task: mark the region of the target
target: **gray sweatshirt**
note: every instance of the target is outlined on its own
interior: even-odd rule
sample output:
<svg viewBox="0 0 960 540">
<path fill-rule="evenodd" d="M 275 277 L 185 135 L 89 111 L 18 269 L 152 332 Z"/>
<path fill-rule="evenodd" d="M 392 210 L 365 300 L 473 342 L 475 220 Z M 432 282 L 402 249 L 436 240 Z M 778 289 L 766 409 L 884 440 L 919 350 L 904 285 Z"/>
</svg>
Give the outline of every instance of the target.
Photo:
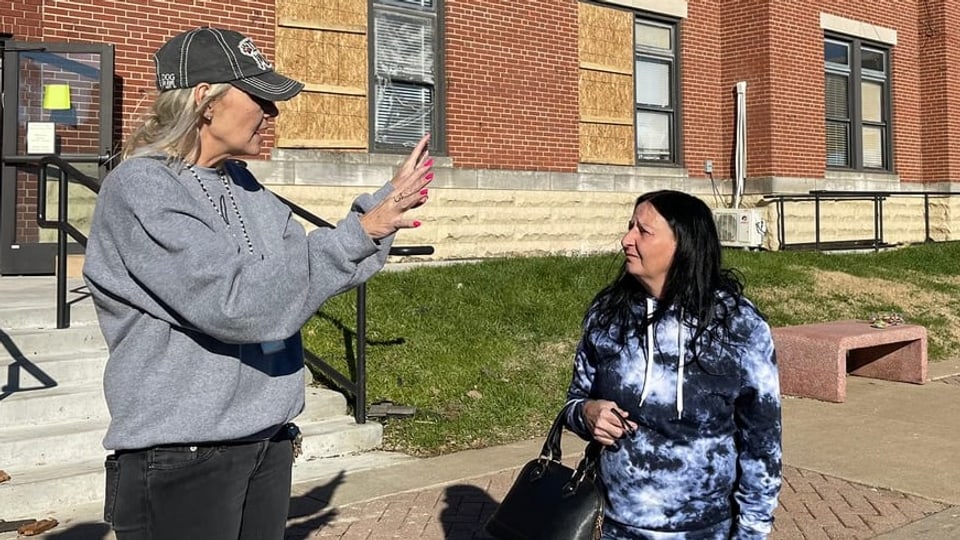
<svg viewBox="0 0 960 540">
<path fill-rule="evenodd" d="M 289 209 L 256 181 L 240 162 L 228 162 L 232 189 L 226 190 L 215 169 L 195 168 L 206 194 L 191 171 L 149 156 L 127 159 L 107 176 L 99 195 L 91 227 L 83 273 L 91 292 L 110 355 L 104 374 L 104 389 L 111 420 L 103 445 L 108 449 L 140 449 L 154 445 L 266 438 L 301 412 L 304 402 L 304 367 L 300 328 L 327 299 L 363 283 L 384 265 L 393 236 L 374 243 L 361 227 L 358 217 L 390 193 L 391 185 L 356 200 L 349 214 L 332 229 L 318 229 L 306 234 Z"/>
</svg>

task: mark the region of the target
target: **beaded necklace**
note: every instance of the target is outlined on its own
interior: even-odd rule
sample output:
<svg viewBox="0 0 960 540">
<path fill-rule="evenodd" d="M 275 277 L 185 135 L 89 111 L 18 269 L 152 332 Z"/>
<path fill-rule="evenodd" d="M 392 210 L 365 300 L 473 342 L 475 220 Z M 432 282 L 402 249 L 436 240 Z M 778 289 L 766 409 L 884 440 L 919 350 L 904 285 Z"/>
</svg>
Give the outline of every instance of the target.
<svg viewBox="0 0 960 540">
<path fill-rule="evenodd" d="M 231 189 L 229 181 L 222 168 L 216 168 L 218 175 L 231 202 L 231 205 L 240 224 L 242 234 L 247 245 L 250 254 L 254 254 L 254 249 L 250 238 L 246 229 L 245 224 Z M 217 213 L 224 221 L 228 229 L 231 227 L 228 218 L 214 200 L 196 171 L 194 165 L 190 165 L 186 167 L 197 181 L 204 194 Z"/>
</svg>

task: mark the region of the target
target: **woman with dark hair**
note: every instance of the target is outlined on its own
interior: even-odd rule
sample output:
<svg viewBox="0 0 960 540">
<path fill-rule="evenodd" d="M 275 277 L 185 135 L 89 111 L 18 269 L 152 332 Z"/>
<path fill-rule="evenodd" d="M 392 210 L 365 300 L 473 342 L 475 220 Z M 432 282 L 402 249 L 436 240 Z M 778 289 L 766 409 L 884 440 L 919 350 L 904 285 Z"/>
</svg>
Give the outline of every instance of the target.
<svg viewBox="0 0 960 540">
<path fill-rule="evenodd" d="M 618 277 L 597 294 L 586 315 L 567 398 L 576 403 L 567 416 L 568 427 L 585 439 L 595 439 L 607 447 L 601 458 L 600 477 L 607 491 L 603 539 L 765 539 L 770 532 L 781 482 L 781 422 L 778 375 L 770 329 L 756 307 L 742 295 L 742 284 L 735 274 L 721 268 L 721 249 L 710 209 L 699 199 L 677 191 L 649 192 L 638 198 L 622 246 L 626 260 Z"/>
</svg>

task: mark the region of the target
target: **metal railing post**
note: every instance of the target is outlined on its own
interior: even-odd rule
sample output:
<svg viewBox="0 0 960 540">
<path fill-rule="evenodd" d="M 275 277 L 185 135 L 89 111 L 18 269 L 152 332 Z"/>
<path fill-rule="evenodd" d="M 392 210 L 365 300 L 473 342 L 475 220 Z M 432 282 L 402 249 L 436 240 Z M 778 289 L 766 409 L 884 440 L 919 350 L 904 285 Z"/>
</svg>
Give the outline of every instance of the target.
<svg viewBox="0 0 960 540">
<path fill-rule="evenodd" d="M 59 184 L 58 188 L 59 198 L 58 202 L 57 253 L 57 329 L 64 329 L 70 326 L 68 307 L 66 301 L 67 281 L 67 233 L 64 226 L 68 221 L 68 181 L 67 172 L 60 167 Z M 44 166 L 41 173 L 45 176 L 46 167 Z M 40 184 L 45 187 L 45 181 Z"/>
<path fill-rule="evenodd" d="M 357 424 L 363 424 L 366 420 L 366 332 L 366 283 L 362 283 L 357 289 L 357 354 L 356 361 L 357 365 L 354 414 Z"/>
<path fill-rule="evenodd" d="M 820 233 L 820 198 L 819 193 L 817 193 L 814 200 L 815 204 L 815 246 L 817 251 L 820 251 L 821 234 Z"/>
</svg>

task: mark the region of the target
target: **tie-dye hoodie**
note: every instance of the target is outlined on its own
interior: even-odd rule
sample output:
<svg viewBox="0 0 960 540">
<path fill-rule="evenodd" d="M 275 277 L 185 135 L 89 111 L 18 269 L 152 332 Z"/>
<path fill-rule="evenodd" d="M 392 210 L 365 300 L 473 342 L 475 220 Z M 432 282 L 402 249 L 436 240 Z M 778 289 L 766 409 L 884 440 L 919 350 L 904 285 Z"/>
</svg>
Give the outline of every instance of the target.
<svg viewBox="0 0 960 540">
<path fill-rule="evenodd" d="M 598 328 L 591 323 L 596 313 L 588 314 L 586 329 L 578 348 L 568 398 L 582 403 L 571 408 L 566 424 L 584 439 L 590 437 L 582 416 L 584 399 L 606 399 L 617 403 L 640 426 L 635 437 L 625 437 L 602 454 L 601 478 L 607 491 L 606 518 L 641 538 L 662 533 L 680 533 L 670 538 L 701 538 L 711 526 L 732 519 L 731 539 L 764 539 L 770 532 L 781 483 L 781 421 L 778 374 L 770 328 L 747 299 L 741 299 L 735 308 L 731 296 L 723 295 L 723 301 L 733 308 L 730 331 L 720 343 L 701 344 L 698 360 L 692 360 L 690 339 L 695 329 L 688 317 L 680 328 L 681 311 L 671 307 L 649 332 L 627 332 L 625 345 L 616 340 L 617 328 Z M 652 300 L 636 309 L 639 321 L 656 307 Z"/>
</svg>

